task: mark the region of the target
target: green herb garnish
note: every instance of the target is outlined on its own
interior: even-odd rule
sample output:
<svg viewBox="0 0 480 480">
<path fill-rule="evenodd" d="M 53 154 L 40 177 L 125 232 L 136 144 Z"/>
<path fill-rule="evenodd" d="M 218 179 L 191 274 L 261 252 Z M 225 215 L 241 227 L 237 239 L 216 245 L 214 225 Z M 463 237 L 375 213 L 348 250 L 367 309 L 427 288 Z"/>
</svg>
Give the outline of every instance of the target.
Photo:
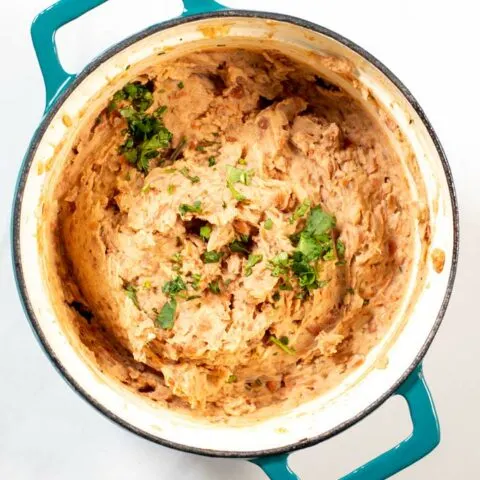
<svg viewBox="0 0 480 480">
<path fill-rule="evenodd" d="M 273 343 L 283 350 L 286 353 L 290 355 L 294 355 L 295 354 L 295 350 L 293 347 L 289 347 L 288 344 L 289 342 L 287 337 L 283 336 L 279 339 L 274 336 L 270 336 L 269 341 Z"/>
<path fill-rule="evenodd" d="M 136 308 L 140 310 L 140 307 L 137 296 L 137 288 L 134 286 L 130 284 L 131 285 L 127 285 L 124 289 L 128 298 L 133 302 Z"/>
<path fill-rule="evenodd" d="M 233 166 L 227 165 L 227 185 L 230 190 L 233 197 L 238 201 L 242 201 L 247 198 L 237 190 L 234 186 L 236 183 L 240 183 L 244 185 L 251 185 L 251 179 L 253 175 L 253 171 L 249 170 L 239 169 Z"/>
<path fill-rule="evenodd" d="M 177 83 L 177 87 L 180 89 L 183 89 L 184 87 L 184 83 L 185 82 L 181 81 Z"/>
<path fill-rule="evenodd" d="M 264 223 L 264 228 L 267 230 L 271 230 L 273 226 L 273 221 L 269 218 L 267 218 Z"/>
<path fill-rule="evenodd" d="M 202 213 L 201 202 L 198 200 L 191 205 L 187 204 L 181 204 L 179 208 L 180 213 L 183 217 L 186 213 Z"/>
<path fill-rule="evenodd" d="M 179 276 L 178 276 L 172 280 L 165 283 L 162 288 L 162 292 L 171 297 L 175 296 L 181 292 L 187 290 L 187 287 L 185 283 L 181 277 Z"/>
<path fill-rule="evenodd" d="M 221 259 L 223 256 L 223 252 L 213 251 L 206 251 L 208 252 L 204 252 L 202 256 L 203 262 L 207 264 L 212 263 L 218 263 Z"/>
<path fill-rule="evenodd" d="M 263 255 L 259 254 L 250 254 L 247 261 L 245 268 L 245 276 L 250 276 L 252 273 L 252 268 L 263 260 Z"/>
<path fill-rule="evenodd" d="M 249 250 L 248 246 L 249 238 L 248 236 L 244 237 L 243 236 L 239 239 L 237 239 L 230 243 L 229 246 L 230 251 L 234 253 L 239 253 L 247 255 L 249 254 Z"/>
<path fill-rule="evenodd" d="M 207 224 L 202 226 L 201 225 L 199 233 L 201 238 L 206 241 L 208 241 L 211 235 L 212 229 L 211 225 Z"/>
<path fill-rule="evenodd" d="M 126 141 L 119 147 L 119 152 L 124 155 L 127 161 L 144 173 L 148 172 L 150 161 L 160 155 L 161 151 L 170 148 L 171 140 L 173 135 L 163 124 L 160 118 L 146 113 L 136 111 L 133 107 L 128 107 L 120 110 L 120 113 L 127 122 L 128 127 Z"/>
<path fill-rule="evenodd" d="M 310 201 L 307 199 L 298 207 L 297 208 L 293 214 L 290 219 L 290 223 L 294 223 L 297 220 L 305 215 L 310 207 Z"/>
<path fill-rule="evenodd" d="M 286 252 L 282 252 L 277 255 L 269 261 L 269 265 L 272 271 L 272 276 L 277 277 L 281 275 L 288 274 L 289 272 L 290 263 L 288 254 Z"/>
<path fill-rule="evenodd" d="M 194 290 L 198 290 L 199 288 L 199 284 L 201 280 L 201 275 L 199 274 L 192 274 L 192 282 L 190 282 L 190 284 Z"/>
<path fill-rule="evenodd" d="M 230 374 L 226 381 L 226 383 L 233 383 L 237 382 L 237 376 L 232 374 L 231 376 Z"/>
<path fill-rule="evenodd" d="M 200 180 L 201 179 L 197 176 L 191 176 L 187 167 L 183 167 L 179 172 L 185 177 L 189 179 L 192 183 L 198 183 Z"/>
<path fill-rule="evenodd" d="M 216 158 L 214 156 L 210 156 L 208 159 L 208 163 L 209 167 L 214 167 L 212 166 L 216 165 Z"/>
<path fill-rule="evenodd" d="M 217 280 L 210 282 L 208 285 L 209 290 L 214 294 L 220 294 L 221 292 L 218 280 Z"/>
<path fill-rule="evenodd" d="M 175 298 L 172 298 L 164 304 L 161 310 L 158 314 L 155 320 L 156 325 L 164 329 L 171 329 L 174 324 L 175 315 L 176 311 L 177 303 Z"/>
<path fill-rule="evenodd" d="M 167 188 L 167 192 L 170 196 L 171 195 L 175 192 L 176 186 L 172 184 L 169 184 Z"/>
</svg>

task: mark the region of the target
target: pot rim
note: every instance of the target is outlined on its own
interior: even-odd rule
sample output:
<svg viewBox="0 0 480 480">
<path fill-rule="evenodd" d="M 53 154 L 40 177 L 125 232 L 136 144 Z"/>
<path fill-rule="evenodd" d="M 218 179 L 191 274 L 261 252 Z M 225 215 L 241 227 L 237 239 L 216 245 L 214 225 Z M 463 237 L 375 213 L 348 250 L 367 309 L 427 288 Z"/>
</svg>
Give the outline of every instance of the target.
<svg viewBox="0 0 480 480">
<path fill-rule="evenodd" d="M 363 419 L 383 404 L 400 386 L 421 362 L 436 335 L 445 314 L 453 288 L 458 263 L 459 245 L 459 216 L 457 198 L 451 170 L 443 148 L 432 126 L 423 110 L 415 98 L 399 78 L 374 56 L 350 40 L 335 32 L 324 27 L 300 18 L 284 14 L 260 11 L 230 9 L 175 18 L 149 27 L 125 39 L 106 50 L 87 65 L 73 80 L 57 98 L 42 119 L 32 139 L 20 169 L 15 191 L 11 222 L 12 261 L 17 289 L 27 318 L 36 337 L 47 356 L 67 383 L 87 402 L 110 420 L 141 437 L 163 446 L 190 453 L 213 457 L 234 458 L 253 458 L 292 452 L 317 444 L 342 432 Z M 20 215 L 26 181 L 38 146 L 51 121 L 65 101 L 83 80 L 109 58 L 135 43 L 155 33 L 178 25 L 218 17 L 251 17 L 288 23 L 314 31 L 335 40 L 358 54 L 383 73 L 399 90 L 418 115 L 426 129 L 434 145 L 440 159 L 445 175 L 452 207 L 453 235 L 452 261 L 446 290 L 435 322 L 423 345 L 412 363 L 394 385 L 362 411 L 350 419 L 319 435 L 281 447 L 256 451 L 224 451 L 192 447 L 160 438 L 142 430 L 115 414 L 95 399 L 79 385 L 73 376 L 69 374 L 56 355 L 43 332 L 34 312 L 25 283 L 20 250 Z"/>
</svg>

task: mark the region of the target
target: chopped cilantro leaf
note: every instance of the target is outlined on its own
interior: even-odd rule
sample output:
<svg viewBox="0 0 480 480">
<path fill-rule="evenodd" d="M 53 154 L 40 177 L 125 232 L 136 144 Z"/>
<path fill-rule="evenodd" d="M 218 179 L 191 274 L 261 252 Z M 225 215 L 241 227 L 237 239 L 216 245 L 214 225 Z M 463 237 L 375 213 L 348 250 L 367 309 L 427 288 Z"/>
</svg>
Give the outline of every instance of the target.
<svg viewBox="0 0 480 480">
<path fill-rule="evenodd" d="M 193 205 L 185 204 L 181 204 L 179 208 L 180 213 L 183 217 L 186 213 L 202 213 L 201 202 L 198 200 L 193 203 Z"/>
<path fill-rule="evenodd" d="M 227 185 L 230 190 L 233 197 L 238 201 L 242 201 L 247 198 L 237 190 L 234 186 L 236 183 L 240 183 L 244 185 L 250 185 L 253 174 L 252 170 L 248 170 L 239 169 L 233 166 L 227 165 Z"/>
<path fill-rule="evenodd" d="M 307 223 L 305 227 L 304 232 L 312 236 L 316 239 L 321 241 L 325 239 L 321 235 L 323 235 L 331 230 L 336 226 L 336 222 L 335 217 L 332 216 L 323 211 L 320 207 L 317 206 L 312 209 L 308 218 Z"/>
<path fill-rule="evenodd" d="M 272 296 L 272 300 L 276 302 L 280 300 L 281 296 L 279 292 L 275 292 Z"/>
<path fill-rule="evenodd" d="M 269 266 L 272 271 L 272 276 L 277 277 L 283 274 L 287 274 L 289 270 L 290 263 L 288 254 L 286 252 L 282 252 L 274 257 L 269 261 Z"/>
<path fill-rule="evenodd" d="M 290 219 L 290 223 L 294 223 L 297 220 L 305 215 L 310 207 L 310 201 L 307 199 L 298 207 L 297 208 L 293 214 Z"/>
<path fill-rule="evenodd" d="M 162 292 L 171 297 L 173 297 L 182 291 L 186 291 L 187 287 L 185 283 L 181 277 L 177 276 L 176 278 L 172 280 L 165 283 L 162 288 Z"/>
<path fill-rule="evenodd" d="M 345 247 L 344 243 L 340 240 L 337 240 L 336 247 L 337 253 L 339 258 L 342 259 L 344 258 L 345 254 Z"/>
<path fill-rule="evenodd" d="M 217 280 L 210 282 L 208 285 L 209 290 L 214 294 L 220 294 L 221 292 L 218 280 Z"/>
<path fill-rule="evenodd" d="M 200 281 L 201 281 L 201 275 L 199 274 L 192 274 L 192 280 L 190 283 L 190 284 L 194 290 L 198 290 Z"/>
<path fill-rule="evenodd" d="M 170 195 L 172 195 L 175 191 L 176 188 L 175 185 L 171 184 L 169 184 L 167 188 L 167 193 Z"/>
<path fill-rule="evenodd" d="M 249 238 L 247 235 L 247 239 L 243 238 L 237 239 L 230 243 L 229 246 L 230 251 L 234 253 L 239 253 L 247 255 L 249 254 L 248 241 L 249 243 Z"/>
<path fill-rule="evenodd" d="M 263 255 L 259 254 L 250 254 L 247 261 L 245 269 L 245 276 L 250 276 L 252 273 L 252 268 L 263 260 Z"/>
<path fill-rule="evenodd" d="M 200 237 L 206 241 L 210 238 L 212 230 L 212 229 L 211 225 L 207 224 L 200 227 L 200 229 L 199 234 L 200 232 Z"/>
<path fill-rule="evenodd" d="M 156 325 L 164 329 L 170 329 L 173 327 L 175 316 L 177 304 L 175 298 L 172 298 L 164 304 L 161 310 L 158 314 L 155 320 Z"/>
<path fill-rule="evenodd" d="M 124 289 L 128 298 L 133 302 L 136 308 L 140 310 L 140 307 L 137 296 L 137 288 L 134 286 L 130 284 L 131 285 L 127 285 Z"/>
<path fill-rule="evenodd" d="M 222 252 L 212 251 L 208 251 L 203 253 L 202 258 L 204 263 L 208 264 L 209 263 L 218 263 L 221 259 L 223 255 L 223 253 Z"/>
<path fill-rule="evenodd" d="M 232 374 L 231 376 L 230 374 L 226 381 L 226 383 L 233 383 L 237 382 L 237 376 Z"/>
<path fill-rule="evenodd" d="M 187 167 L 183 167 L 180 171 L 180 172 L 182 175 L 190 180 L 192 184 L 194 183 L 198 183 L 200 180 L 201 179 L 197 176 L 191 176 Z"/>
<path fill-rule="evenodd" d="M 208 163 L 209 167 L 214 167 L 212 166 L 216 165 L 216 158 L 214 156 L 210 156 L 208 159 Z"/>
<path fill-rule="evenodd" d="M 185 82 L 181 81 L 177 83 L 177 87 L 180 89 L 183 89 L 184 87 L 184 83 Z"/>
<path fill-rule="evenodd" d="M 205 146 L 203 145 L 197 145 L 195 149 L 197 151 L 201 152 L 205 152 Z"/>
<path fill-rule="evenodd" d="M 269 218 L 267 218 L 264 223 L 264 228 L 267 230 L 271 230 L 273 226 L 273 221 Z"/>
<path fill-rule="evenodd" d="M 288 346 L 288 338 L 286 337 L 281 337 L 281 339 L 279 339 L 274 336 L 270 336 L 269 341 L 273 343 L 283 350 L 284 352 L 288 354 L 293 355 L 295 354 L 295 349 L 291 347 Z M 286 344 L 285 342 L 284 344 L 285 340 L 286 338 Z"/>
</svg>

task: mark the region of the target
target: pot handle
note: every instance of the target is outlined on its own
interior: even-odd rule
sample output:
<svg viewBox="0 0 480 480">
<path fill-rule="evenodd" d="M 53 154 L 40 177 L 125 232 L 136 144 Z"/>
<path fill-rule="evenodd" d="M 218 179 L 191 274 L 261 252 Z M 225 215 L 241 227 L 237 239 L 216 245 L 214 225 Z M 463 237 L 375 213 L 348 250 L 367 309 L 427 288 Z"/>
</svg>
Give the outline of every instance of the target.
<svg viewBox="0 0 480 480">
<path fill-rule="evenodd" d="M 31 36 L 44 81 L 46 90 L 46 110 L 48 110 L 53 101 L 75 76 L 66 72 L 62 66 L 58 56 L 55 38 L 57 30 L 64 25 L 77 18 L 94 8 L 106 2 L 108 0 L 60 0 L 43 11 L 33 20 L 31 28 Z"/>
<path fill-rule="evenodd" d="M 397 390 L 396 394 L 403 396 L 407 402 L 413 426 L 413 431 L 411 435 L 394 447 L 339 480 L 384 480 L 413 464 L 428 454 L 440 443 L 440 430 L 437 416 L 432 398 L 424 378 L 421 364 Z M 258 458 L 250 461 L 262 468 L 271 480 L 299 480 L 298 476 L 291 471 L 287 463 L 288 454 Z"/>
<path fill-rule="evenodd" d="M 31 36 L 46 88 L 46 110 L 48 110 L 61 91 L 75 78 L 74 74 L 67 73 L 62 66 L 58 56 L 55 38 L 58 29 L 107 1 L 108 0 L 60 0 L 43 11 L 33 20 L 31 28 Z M 184 8 L 182 16 L 186 16 L 201 13 L 221 10 L 226 8 L 213 0 L 183 0 Z"/>
</svg>

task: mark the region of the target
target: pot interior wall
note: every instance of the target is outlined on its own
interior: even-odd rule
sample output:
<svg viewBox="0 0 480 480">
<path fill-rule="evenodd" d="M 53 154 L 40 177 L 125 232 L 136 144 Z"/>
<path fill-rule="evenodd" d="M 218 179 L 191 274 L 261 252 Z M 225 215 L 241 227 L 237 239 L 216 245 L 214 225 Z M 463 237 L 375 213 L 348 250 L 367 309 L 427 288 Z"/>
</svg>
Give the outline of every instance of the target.
<svg viewBox="0 0 480 480">
<path fill-rule="evenodd" d="M 49 350 L 63 367 L 66 375 L 97 404 L 124 422 L 151 438 L 196 449 L 218 452 L 242 452 L 246 455 L 294 444 L 309 438 L 319 437 L 359 415 L 398 382 L 413 363 L 427 340 L 441 310 L 452 264 L 454 231 L 452 207 L 446 175 L 437 150 L 420 116 L 398 88 L 377 68 L 351 49 L 327 35 L 285 22 L 245 16 L 227 17 L 188 21 L 148 35 L 114 54 L 83 75 L 81 81 L 61 105 L 40 137 L 26 180 L 20 214 L 20 253 L 23 270 L 23 279 L 37 326 Z M 173 56 L 205 46 L 226 45 L 249 45 L 277 48 L 316 66 L 326 76 L 348 89 L 374 112 L 380 106 L 394 118 L 401 131 L 389 133 L 405 163 L 405 168 L 419 168 L 428 193 L 428 208 L 432 223 L 431 248 L 441 248 L 446 254 L 446 262 L 442 274 L 435 273 L 429 261 L 424 272 L 424 287 L 406 323 L 405 318 L 417 279 L 412 280 L 409 298 L 405 299 L 404 314 L 400 313 L 386 338 L 369 355 L 365 364 L 352 374 L 335 390 L 284 415 L 251 425 L 234 428 L 193 420 L 148 404 L 102 376 L 83 349 L 71 347 L 74 340 L 63 323 L 58 320 L 52 307 L 43 271 L 42 238 L 37 238 L 44 185 L 54 182 L 62 167 L 63 152 L 70 148 L 80 120 L 136 71 L 137 66 L 153 55 L 161 52 Z M 341 74 L 331 74 L 317 55 L 340 57 L 355 65 L 356 88 L 346 82 Z M 409 155 L 405 145 L 411 145 L 416 163 Z"/>
</svg>

